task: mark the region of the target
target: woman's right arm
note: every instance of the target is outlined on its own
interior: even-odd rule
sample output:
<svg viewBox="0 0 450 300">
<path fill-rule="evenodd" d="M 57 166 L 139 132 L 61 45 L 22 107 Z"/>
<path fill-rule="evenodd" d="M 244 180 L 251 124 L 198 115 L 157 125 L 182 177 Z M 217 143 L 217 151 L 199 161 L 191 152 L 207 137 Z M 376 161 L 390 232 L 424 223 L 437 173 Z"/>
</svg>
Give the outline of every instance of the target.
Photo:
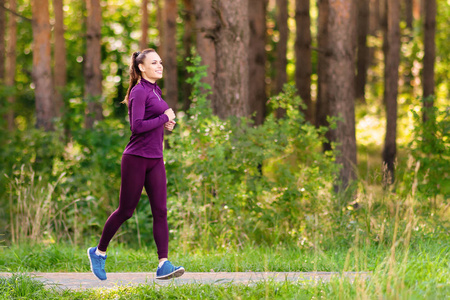
<svg viewBox="0 0 450 300">
<path fill-rule="evenodd" d="M 132 117 L 130 121 L 131 125 L 131 130 L 133 134 L 139 134 L 145 132 L 150 131 L 162 125 L 170 120 L 169 116 L 166 113 L 162 114 L 156 118 L 147 120 L 144 120 L 145 109 L 146 95 L 143 93 L 134 93 L 130 103 L 131 107 L 131 115 Z"/>
</svg>

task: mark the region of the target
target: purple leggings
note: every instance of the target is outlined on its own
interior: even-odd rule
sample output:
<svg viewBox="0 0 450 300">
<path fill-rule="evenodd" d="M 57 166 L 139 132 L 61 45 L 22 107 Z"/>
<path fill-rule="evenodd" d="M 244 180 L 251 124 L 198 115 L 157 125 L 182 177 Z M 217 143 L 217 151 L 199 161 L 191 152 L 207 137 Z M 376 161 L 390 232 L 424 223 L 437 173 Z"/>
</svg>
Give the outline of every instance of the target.
<svg viewBox="0 0 450 300">
<path fill-rule="evenodd" d="M 125 154 L 122 156 L 121 171 L 121 182 L 119 206 L 117 210 L 113 212 L 107 220 L 103 230 L 101 238 L 98 247 L 99 251 L 106 251 L 108 244 L 119 228 L 127 219 L 131 218 L 137 206 L 144 186 L 148 195 L 151 207 L 153 218 L 153 234 L 157 249 L 159 258 L 167 258 L 168 254 L 168 244 L 169 236 L 167 218 L 167 210 L 166 203 L 167 197 L 166 174 L 163 158 L 158 158 L 154 159 Z"/>
</svg>

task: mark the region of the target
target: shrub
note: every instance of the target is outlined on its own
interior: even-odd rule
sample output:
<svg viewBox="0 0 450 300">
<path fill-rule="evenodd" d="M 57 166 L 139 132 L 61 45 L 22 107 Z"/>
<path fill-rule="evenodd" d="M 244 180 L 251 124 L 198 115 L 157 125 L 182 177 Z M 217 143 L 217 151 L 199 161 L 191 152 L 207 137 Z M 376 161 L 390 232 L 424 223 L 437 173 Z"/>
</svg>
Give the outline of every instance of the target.
<svg viewBox="0 0 450 300">
<path fill-rule="evenodd" d="M 170 146 L 165 155 L 169 186 L 169 221 L 180 238 L 194 242 L 200 241 L 206 246 L 224 246 L 248 241 L 273 243 L 288 238 L 298 239 L 303 234 L 301 229 L 309 215 L 312 215 L 315 208 L 332 200 L 331 189 L 336 167 L 331 153 L 322 153 L 320 149 L 324 138 L 324 129 L 318 129 L 306 123 L 298 108 L 302 105 L 299 97 L 295 95 L 295 88 L 289 85 L 285 86 L 283 93 L 269 100 L 274 112 L 279 107 L 286 109 L 286 117 L 278 120 L 274 114 L 268 116 L 262 126 L 253 126 L 251 120 L 246 118 L 231 118 L 222 120 L 213 114 L 207 99 L 207 93 L 201 91 L 209 88 L 200 82 L 201 75 L 206 73 L 204 67 L 198 66 L 198 60 L 194 60 L 194 65 L 188 70 L 195 75 L 190 81 L 193 86 L 192 106 L 185 116 L 179 119 L 176 130 L 168 137 Z"/>
<path fill-rule="evenodd" d="M 403 181 L 401 187 L 402 194 L 407 194 L 413 187 L 413 185 L 417 187 L 416 195 L 417 199 L 423 202 L 429 200 L 431 205 L 433 200 L 440 196 L 446 199 L 450 198 L 450 186 L 448 183 L 448 178 L 450 174 L 450 167 L 449 163 L 450 155 L 450 108 L 448 106 L 440 110 L 437 107 L 423 108 L 418 112 L 412 110 L 415 125 L 413 130 L 412 139 L 408 144 L 406 148 L 409 155 L 408 165 L 403 176 Z M 422 116 L 425 112 L 429 119 L 423 123 Z"/>
</svg>

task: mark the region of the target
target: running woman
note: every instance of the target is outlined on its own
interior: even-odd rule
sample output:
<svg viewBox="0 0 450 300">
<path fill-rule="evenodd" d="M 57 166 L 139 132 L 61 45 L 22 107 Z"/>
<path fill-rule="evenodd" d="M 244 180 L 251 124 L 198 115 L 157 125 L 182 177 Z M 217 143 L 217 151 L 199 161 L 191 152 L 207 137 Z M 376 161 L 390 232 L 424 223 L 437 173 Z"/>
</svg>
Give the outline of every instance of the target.
<svg viewBox="0 0 450 300">
<path fill-rule="evenodd" d="M 154 49 L 146 49 L 141 52 L 133 53 L 130 66 L 130 84 L 125 99 L 123 103 L 127 104 L 132 134 L 130 140 L 123 153 L 121 165 L 121 183 L 119 205 L 118 209 L 111 214 L 105 224 L 98 246 L 89 248 L 87 252 L 92 272 L 101 280 L 106 280 L 105 264 L 107 256 L 106 251 L 109 243 L 119 228 L 127 219 L 131 218 L 138 203 L 144 186 L 150 202 L 153 218 L 153 234 L 157 249 L 159 263 L 156 273 L 156 279 L 168 279 L 181 276 L 186 270 L 182 267 L 175 267 L 168 259 L 168 247 L 169 237 L 166 201 L 167 197 L 166 174 L 163 158 L 163 146 L 164 128 L 172 132 L 175 125 L 175 113 L 162 98 L 160 89 L 155 82 L 163 76 L 163 65 L 160 57 Z"/>
</svg>

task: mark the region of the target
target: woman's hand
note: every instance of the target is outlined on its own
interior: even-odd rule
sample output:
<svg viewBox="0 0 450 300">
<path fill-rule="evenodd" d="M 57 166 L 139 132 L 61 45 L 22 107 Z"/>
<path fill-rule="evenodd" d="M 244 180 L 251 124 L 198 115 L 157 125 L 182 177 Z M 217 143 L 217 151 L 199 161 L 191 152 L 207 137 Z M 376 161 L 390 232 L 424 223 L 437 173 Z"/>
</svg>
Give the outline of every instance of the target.
<svg viewBox="0 0 450 300">
<path fill-rule="evenodd" d="M 167 122 L 164 124 L 164 128 L 169 131 L 172 131 L 173 130 L 176 123 L 176 122 L 172 120 L 172 121 Z"/>
<path fill-rule="evenodd" d="M 173 110 L 173 109 L 170 108 L 168 109 L 163 113 L 166 114 L 169 118 L 169 122 L 174 120 L 175 118 L 175 114 Z"/>
</svg>

